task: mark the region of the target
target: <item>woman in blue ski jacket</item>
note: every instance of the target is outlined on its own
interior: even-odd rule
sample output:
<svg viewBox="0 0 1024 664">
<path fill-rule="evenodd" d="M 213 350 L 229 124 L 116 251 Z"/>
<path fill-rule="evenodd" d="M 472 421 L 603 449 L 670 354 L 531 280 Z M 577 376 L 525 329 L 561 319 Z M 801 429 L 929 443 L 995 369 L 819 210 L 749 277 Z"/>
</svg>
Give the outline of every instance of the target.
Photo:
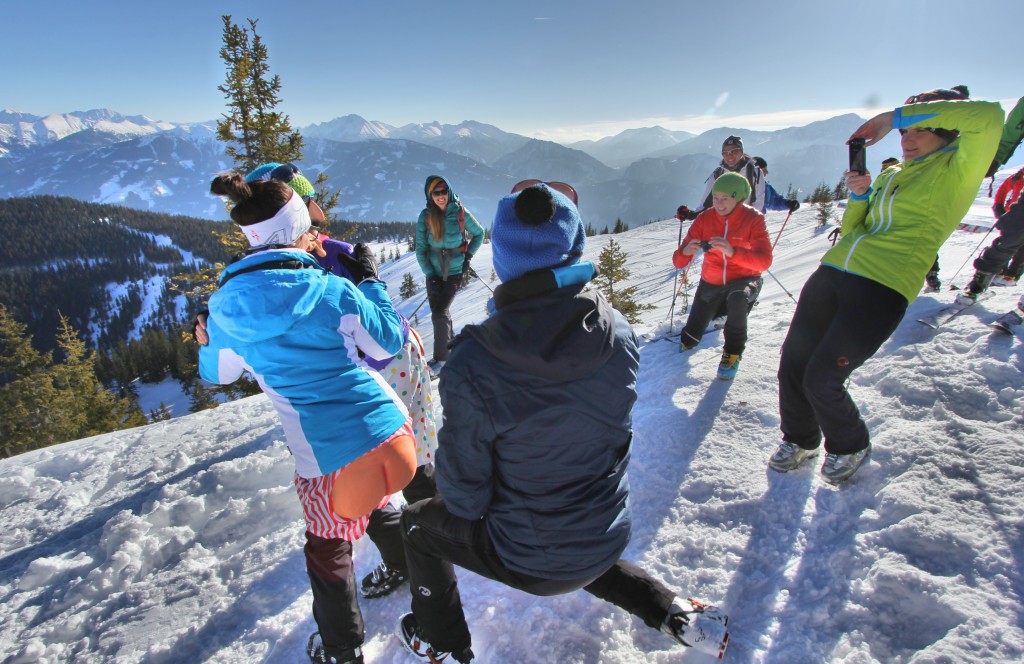
<svg viewBox="0 0 1024 664">
<path fill-rule="evenodd" d="M 313 592 L 313 614 L 320 630 L 310 638 L 309 652 L 341 662 L 362 662 L 363 625 L 358 605 L 351 544 L 366 530 L 369 512 L 382 506 L 409 481 L 416 467 L 415 445 L 406 410 L 388 383 L 359 359 L 359 353 L 380 361 L 401 351 L 404 333 L 368 250 L 356 257 L 354 282 L 327 273 L 309 253 L 318 235 L 302 197 L 280 181 L 246 183 L 238 173 L 215 177 L 210 190 L 235 202 L 231 215 L 252 247 L 246 256 L 222 272 L 218 290 L 210 298 L 207 325 L 209 344 L 200 348 L 199 368 L 202 378 L 221 385 L 235 381 L 246 371 L 252 374 L 281 417 L 285 436 L 296 465 L 295 482 L 306 520 L 305 558 Z"/>
</svg>

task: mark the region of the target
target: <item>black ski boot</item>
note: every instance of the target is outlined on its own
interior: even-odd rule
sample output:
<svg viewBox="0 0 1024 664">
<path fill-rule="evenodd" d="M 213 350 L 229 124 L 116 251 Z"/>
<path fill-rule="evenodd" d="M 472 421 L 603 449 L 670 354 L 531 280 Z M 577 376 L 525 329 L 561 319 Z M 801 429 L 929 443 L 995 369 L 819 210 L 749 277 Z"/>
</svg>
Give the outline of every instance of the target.
<svg viewBox="0 0 1024 664">
<path fill-rule="evenodd" d="M 972 304 L 977 301 L 978 297 L 987 290 L 993 278 L 994 274 L 977 271 L 974 275 L 971 281 L 965 289 L 961 293 L 957 295 L 957 302 L 961 304 Z"/>
</svg>

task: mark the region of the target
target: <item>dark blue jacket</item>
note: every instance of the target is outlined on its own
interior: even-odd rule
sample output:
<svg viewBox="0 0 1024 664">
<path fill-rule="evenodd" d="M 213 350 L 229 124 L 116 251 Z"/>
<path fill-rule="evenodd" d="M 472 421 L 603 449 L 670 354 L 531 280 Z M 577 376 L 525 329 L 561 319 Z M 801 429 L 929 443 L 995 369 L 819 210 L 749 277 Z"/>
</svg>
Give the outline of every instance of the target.
<svg viewBox="0 0 1024 664">
<path fill-rule="evenodd" d="M 456 339 L 439 385 L 445 415 L 436 460 L 436 482 L 450 512 L 465 519 L 484 519 L 499 557 L 509 569 L 541 578 L 567 580 L 598 574 L 618 560 L 630 537 L 627 468 L 632 441 L 631 412 L 635 401 L 639 354 L 637 340 L 626 320 L 597 292 L 581 292 L 594 273 L 592 263 L 581 263 L 569 267 L 539 271 L 499 286 L 495 294 L 496 312 L 481 325 L 466 326 Z"/>
</svg>

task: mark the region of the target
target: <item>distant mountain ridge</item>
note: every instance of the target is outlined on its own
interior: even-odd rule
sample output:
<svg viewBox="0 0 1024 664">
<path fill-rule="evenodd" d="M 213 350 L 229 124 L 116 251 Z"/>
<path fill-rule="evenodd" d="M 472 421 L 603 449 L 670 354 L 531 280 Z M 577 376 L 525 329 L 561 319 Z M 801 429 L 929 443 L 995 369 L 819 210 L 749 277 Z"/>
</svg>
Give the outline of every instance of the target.
<svg viewBox="0 0 1024 664">
<path fill-rule="evenodd" d="M 359 222 L 414 220 L 424 205 L 423 182 L 428 174 L 443 174 L 482 223 L 489 227 L 498 200 L 519 180 L 530 178 L 567 180 L 581 192 L 580 208 L 585 220 L 599 229 L 620 219 L 629 226 L 671 216 L 679 204 L 697 205 L 708 174 L 718 161 L 722 140 L 731 133 L 743 137 L 747 153 L 767 158 L 770 169 L 769 181 L 782 193 L 790 186 L 807 194 L 822 181 L 833 186 L 846 168 L 846 139 L 863 120 L 853 114 L 772 132 L 722 127 L 696 135 L 654 127 L 627 130 L 615 136 L 566 146 L 510 133 L 484 123 L 468 120 L 455 125 L 431 122 L 398 127 L 349 115 L 300 129 L 307 141 L 301 168 L 312 175 L 324 171 L 341 197 L 336 215 Z M 144 210 L 224 220 L 227 214 L 221 201 L 207 193 L 211 177 L 232 167 L 223 145 L 215 139 L 213 122 L 178 124 L 96 108 L 90 111 L 40 116 L 9 110 L 0 111 L 0 198 L 45 195 L 70 196 L 87 202 L 114 203 Z M 869 164 L 899 152 L 897 142 L 889 137 L 869 155 Z"/>
</svg>

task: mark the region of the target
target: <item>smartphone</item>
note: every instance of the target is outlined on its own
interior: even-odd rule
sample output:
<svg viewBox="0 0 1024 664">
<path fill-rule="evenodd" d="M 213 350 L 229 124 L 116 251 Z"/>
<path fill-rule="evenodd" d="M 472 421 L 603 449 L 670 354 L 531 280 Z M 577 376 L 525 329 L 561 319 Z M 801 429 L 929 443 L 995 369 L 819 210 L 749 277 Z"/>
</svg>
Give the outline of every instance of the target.
<svg viewBox="0 0 1024 664">
<path fill-rule="evenodd" d="M 857 138 L 849 140 L 849 171 L 863 175 L 867 173 L 866 164 L 866 160 L 865 139 L 861 138 Z"/>
<path fill-rule="evenodd" d="M 706 252 L 712 250 L 712 246 L 710 242 L 710 241 L 703 240 L 701 241 L 700 242 L 700 248 L 704 251 Z"/>
</svg>

